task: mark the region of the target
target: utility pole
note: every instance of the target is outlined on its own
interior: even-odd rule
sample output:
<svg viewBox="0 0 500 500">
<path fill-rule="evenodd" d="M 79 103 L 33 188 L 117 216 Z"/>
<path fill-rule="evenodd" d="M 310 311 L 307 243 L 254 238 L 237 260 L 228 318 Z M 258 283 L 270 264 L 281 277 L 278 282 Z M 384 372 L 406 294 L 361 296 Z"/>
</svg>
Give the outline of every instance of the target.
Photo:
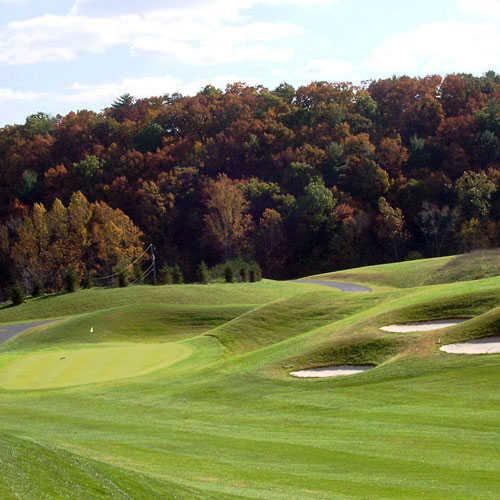
<svg viewBox="0 0 500 500">
<path fill-rule="evenodd" d="M 157 283 L 157 276 L 156 261 L 155 248 L 153 244 L 151 244 L 150 247 L 152 264 L 153 268 L 153 282 L 155 286 Z"/>
</svg>

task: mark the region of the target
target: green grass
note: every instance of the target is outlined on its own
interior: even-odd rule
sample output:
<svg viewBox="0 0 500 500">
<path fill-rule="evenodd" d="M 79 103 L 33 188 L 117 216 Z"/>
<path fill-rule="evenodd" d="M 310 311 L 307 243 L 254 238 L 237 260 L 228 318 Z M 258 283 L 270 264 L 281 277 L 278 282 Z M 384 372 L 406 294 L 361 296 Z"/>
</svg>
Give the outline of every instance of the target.
<svg viewBox="0 0 500 500">
<path fill-rule="evenodd" d="M 25 304 L 15 307 L 6 304 L 0 308 L 0 324 L 40 319 L 54 318 L 96 311 L 106 308 L 135 305 L 168 304 L 203 305 L 239 305 L 243 304 L 260 305 L 279 298 L 292 296 L 307 290 L 319 289 L 316 285 L 312 285 L 284 282 L 275 282 L 267 280 L 255 283 L 243 283 L 218 285 L 210 284 L 202 286 L 196 285 L 134 286 L 118 289 L 95 288 L 88 290 L 81 290 L 75 294 L 63 294 L 28 300 Z"/>
<path fill-rule="evenodd" d="M 483 499 L 500 498 L 500 453 L 500 355 L 476 356 L 451 355 L 438 351 L 441 344 L 498 334 L 500 315 L 500 278 L 490 274 L 496 264 L 487 256 L 488 265 L 474 256 L 475 265 L 457 257 L 380 266 L 377 279 L 370 267 L 350 271 L 351 276 L 368 276 L 379 288 L 372 294 L 351 294 L 324 287 L 270 281 L 249 285 L 133 287 L 123 290 L 92 290 L 31 301 L 21 307 L 0 309 L 0 324 L 42 318 L 63 318 L 28 331 L 0 348 L 0 498 L 264 498 L 268 499 L 367 498 Z M 299 380 L 288 375 L 292 369 L 342 363 L 373 364 L 375 369 L 344 379 Z M 450 317 L 470 318 L 464 323 L 444 330 L 414 334 L 391 334 L 379 330 L 384 324 Z"/>
<path fill-rule="evenodd" d="M 429 259 L 424 259 L 371 266 L 313 276 L 315 279 L 349 281 L 371 285 L 384 287 L 407 288 L 419 286 L 472 280 L 486 278 L 500 275 L 500 249 L 477 251 L 467 254 Z"/>
<path fill-rule="evenodd" d="M 93 344 L 103 342 L 169 342 L 186 339 L 216 327 L 254 308 L 254 306 L 237 305 L 219 306 L 199 306 L 164 304 L 154 304 L 150 305 L 136 305 L 119 307 L 77 315 L 38 327 L 18 336 L 3 346 L 4 350 L 37 348 L 67 343 L 89 343 Z M 91 328 L 93 328 L 93 333 L 89 334 Z"/>
<path fill-rule="evenodd" d="M 376 302 L 380 298 L 367 294 L 362 297 L 343 296 L 341 292 L 326 288 L 321 291 L 305 293 L 298 296 L 279 300 L 255 309 L 238 317 L 232 321 L 226 323 L 209 333 L 214 336 L 231 352 L 242 352 L 254 350 L 261 347 L 279 342 L 285 339 L 333 322 L 348 316 Z"/>
<path fill-rule="evenodd" d="M 81 347 L 52 349 L 19 355 L 12 353 L 4 355 L 0 363 L 0 387 L 13 390 L 18 389 L 31 390 L 64 387 L 94 383 L 106 382 L 111 380 L 142 375 L 163 368 L 187 357 L 191 351 L 186 345 L 175 343 L 151 344 L 121 344 L 101 344 L 96 347 Z"/>
</svg>

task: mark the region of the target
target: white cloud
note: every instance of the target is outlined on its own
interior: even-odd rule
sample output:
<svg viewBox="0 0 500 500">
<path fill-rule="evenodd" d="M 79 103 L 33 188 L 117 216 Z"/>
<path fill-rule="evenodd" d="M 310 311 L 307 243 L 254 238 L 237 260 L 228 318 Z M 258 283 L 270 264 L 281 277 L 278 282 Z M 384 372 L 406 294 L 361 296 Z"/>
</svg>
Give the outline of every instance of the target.
<svg viewBox="0 0 500 500">
<path fill-rule="evenodd" d="M 500 18 L 500 0 L 459 0 L 459 8 L 463 13 L 475 15 L 490 19 L 494 17 Z"/>
<path fill-rule="evenodd" d="M 105 16 L 128 13 L 139 13 L 154 10 L 164 10 L 166 1 L 162 0 L 76 0 L 70 12 L 76 15 Z M 287 5 L 291 5 L 308 8 L 314 6 L 324 6 L 337 4 L 341 0 L 169 0 L 168 5 L 169 9 L 208 7 L 214 9 L 221 9 L 226 10 L 230 9 L 245 10 L 260 5 L 280 6 Z"/>
<path fill-rule="evenodd" d="M 140 13 L 136 11 L 140 2 L 121 0 L 124 7 L 112 15 L 93 15 L 97 7 L 106 3 L 93 0 L 78 0 L 67 15 L 45 15 L 25 20 L 12 22 L 0 30 L 0 62 L 11 64 L 26 64 L 62 60 L 72 60 L 85 53 L 103 53 L 115 47 L 126 47 L 134 54 L 147 52 L 174 57 L 180 61 L 195 64 L 213 64 L 233 62 L 260 61 L 285 62 L 293 56 L 293 49 L 280 47 L 278 42 L 303 35 L 304 31 L 300 25 L 294 23 L 253 21 L 247 9 L 258 4 L 275 5 L 318 5 L 335 3 L 337 0 L 199 0 L 173 1 L 173 7 L 147 10 L 156 3 L 147 3 Z"/>
<path fill-rule="evenodd" d="M 209 84 L 221 89 L 225 88 L 227 84 L 235 82 L 243 82 L 249 85 L 258 85 L 262 83 L 258 78 L 246 77 L 234 74 L 217 75 L 192 81 L 185 81 L 172 75 L 149 76 L 136 78 L 127 78 L 114 82 L 106 82 L 91 84 L 76 82 L 58 92 L 19 91 L 10 89 L 0 88 L 0 103 L 26 103 L 37 100 L 53 113 L 64 113 L 72 110 L 85 108 L 99 110 L 108 105 L 119 96 L 128 92 L 137 98 L 142 98 L 177 93 L 185 95 L 194 95 Z"/>
<path fill-rule="evenodd" d="M 186 82 L 169 74 L 158 76 L 150 76 L 138 78 L 125 78 L 120 81 L 94 84 L 84 84 L 77 82 L 71 85 L 65 94 L 51 97 L 64 102 L 70 102 L 76 105 L 87 104 L 108 104 L 115 98 L 125 93 L 129 93 L 138 98 L 164 95 L 168 93 L 180 92 L 185 95 L 193 95 L 210 83 L 219 88 L 224 88 L 229 82 L 242 81 L 252 85 L 260 82 L 253 78 L 242 78 L 235 75 L 220 75 L 190 82 Z"/>
<path fill-rule="evenodd" d="M 117 82 L 90 84 L 75 83 L 71 85 L 68 93 L 61 97 L 61 100 L 79 103 L 90 103 L 104 101 L 109 101 L 114 98 L 125 93 L 129 93 L 137 97 L 145 97 L 156 96 L 174 92 L 179 90 L 181 83 L 178 79 L 169 75 L 163 75 L 165 76 L 136 78 L 127 78 Z"/>
<path fill-rule="evenodd" d="M 351 62 L 341 59 L 336 59 L 324 58 L 322 59 L 313 59 L 306 65 L 303 71 L 304 79 L 311 80 L 342 81 L 355 80 L 354 67 Z"/>
<path fill-rule="evenodd" d="M 41 110 L 51 114 L 63 114 L 80 109 L 89 109 L 97 111 L 111 104 L 118 96 L 129 93 L 138 98 L 156 96 L 178 92 L 184 95 L 194 95 L 207 85 L 211 84 L 223 90 L 229 82 L 243 82 L 249 85 L 257 85 L 262 83 L 258 78 L 247 78 L 234 74 L 217 75 L 193 81 L 185 81 L 174 76 L 167 74 L 156 76 L 149 76 L 137 78 L 125 78 L 119 81 L 90 84 L 76 82 L 58 92 L 21 91 L 12 89 L 0 88 L 0 104 L 4 104 L 0 127 L 8 123 L 23 122 L 25 116 Z"/>
<path fill-rule="evenodd" d="M 31 91 L 23 91 L 6 88 L 0 88 L 0 102 L 17 101 L 30 101 L 38 99 L 44 95 L 42 93 Z"/>
<path fill-rule="evenodd" d="M 408 32 L 388 37 L 374 50 L 367 64 L 367 68 L 375 76 L 389 76 L 393 74 L 400 74 L 419 75 L 436 73 L 469 72 L 479 74 L 491 69 L 497 69 L 500 61 L 500 28 L 497 23 L 484 21 L 485 22 L 454 22 L 434 23 L 422 25 Z"/>
</svg>

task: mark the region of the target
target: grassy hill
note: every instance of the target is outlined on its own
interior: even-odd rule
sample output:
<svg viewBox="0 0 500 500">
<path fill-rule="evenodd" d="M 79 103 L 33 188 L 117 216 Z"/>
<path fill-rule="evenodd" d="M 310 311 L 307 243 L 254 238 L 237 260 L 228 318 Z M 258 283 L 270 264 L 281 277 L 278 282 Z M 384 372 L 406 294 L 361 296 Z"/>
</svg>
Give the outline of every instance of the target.
<svg viewBox="0 0 500 500">
<path fill-rule="evenodd" d="M 346 281 L 385 287 L 406 288 L 427 285 L 479 279 L 500 275 L 500 249 L 492 249 L 472 252 L 468 254 L 386 264 L 365 267 L 313 276 L 314 279 Z"/>
<path fill-rule="evenodd" d="M 373 285 L 374 293 L 349 293 L 318 285 L 266 281 L 255 284 L 185 285 L 92 290 L 32 300 L 21 306 L 0 308 L 0 324 L 49 318 L 55 321 L 32 329 L 0 345 L 0 480 L 0 498 L 316 498 L 500 498 L 498 441 L 500 437 L 500 355 L 471 356 L 447 354 L 438 349 L 443 344 L 500 334 L 500 251 L 477 254 L 375 266 L 320 276 L 324 279 L 353 281 Z M 351 377 L 309 380 L 290 377 L 289 371 L 332 364 L 371 364 L 376 368 Z M 463 317 L 464 322 L 451 328 L 419 333 L 388 333 L 379 329 L 388 324 Z"/>
</svg>

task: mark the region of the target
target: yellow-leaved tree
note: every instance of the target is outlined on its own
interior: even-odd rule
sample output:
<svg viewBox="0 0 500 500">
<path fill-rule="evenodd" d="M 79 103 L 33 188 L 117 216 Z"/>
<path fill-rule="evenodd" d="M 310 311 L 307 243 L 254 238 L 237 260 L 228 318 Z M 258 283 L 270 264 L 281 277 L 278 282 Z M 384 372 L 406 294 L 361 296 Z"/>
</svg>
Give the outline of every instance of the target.
<svg viewBox="0 0 500 500">
<path fill-rule="evenodd" d="M 108 273 L 126 268 L 143 253 L 142 232 L 125 213 L 102 202 L 90 203 L 80 191 L 72 195 L 67 208 L 57 197 L 48 213 L 42 203 L 35 203 L 27 215 L 9 232 L 4 226 L 1 232 L 2 248 L 8 255 L 16 270 L 17 275 L 22 277 L 23 284 L 29 291 L 37 281 L 49 290 L 57 290 L 61 288 L 64 274 L 69 270 L 75 271 L 80 280 L 86 273 Z"/>
</svg>

